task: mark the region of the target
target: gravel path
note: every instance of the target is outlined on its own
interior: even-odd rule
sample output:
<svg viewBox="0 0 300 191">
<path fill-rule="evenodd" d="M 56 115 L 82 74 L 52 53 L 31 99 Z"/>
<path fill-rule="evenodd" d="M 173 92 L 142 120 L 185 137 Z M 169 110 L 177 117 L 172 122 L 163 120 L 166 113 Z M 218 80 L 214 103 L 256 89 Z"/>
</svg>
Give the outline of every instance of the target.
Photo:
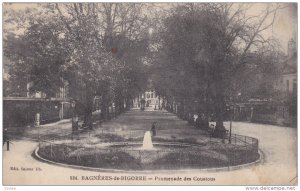
<svg viewBox="0 0 300 191">
<path fill-rule="evenodd" d="M 41 162 L 32 157 L 32 153 L 37 146 L 37 143 L 29 140 L 16 140 L 11 146 L 10 151 L 6 151 L 4 145 L 3 150 L 3 184 L 6 185 L 102 185 L 119 185 L 132 184 L 132 181 L 124 180 L 83 180 L 81 176 L 105 176 L 114 178 L 115 176 L 122 178 L 121 176 L 147 176 L 147 181 L 139 181 L 135 183 L 144 185 L 155 184 L 161 185 L 166 184 L 188 185 L 192 184 L 201 185 L 294 185 L 297 181 L 295 178 L 297 171 L 297 129 L 293 128 L 261 124 L 257 124 L 242 122 L 233 122 L 233 133 L 251 136 L 259 139 L 259 146 L 264 155 L 264 161 L 257 165 L 230 171 L 226 170 L 215 172 L 210 171 L 188 170 L 177 172 L 166 172 L 144 173 L 133 172 L 129 173 L 98 172 L 64 167 Z M 193 135 L 197 130 L 183 121 L 171 114 L 165 112 L 155 111 L 144 111 L 144 113 L 137 111 L 131 111 L 113 120 L 103 124 L 102 128 L 109 129 L 113 128 L 142 129 L 150 129 L 151 125 L 154 120 L 158 121 L 158 127 L 167 134 L 179 134 L 183 136 L 188 136 L 186 132 L 191 132 Z M 157 178 L 172 177 L 178 177 L 182 177 L 182 181 L 164 181 Z M 42 132 L 55 132 L 55 128 L 59 128 L 56 123 L 55 127 L 45 126 L 48 130 L 42 130 Z M 69 124 L 62 124 L 62 128 L 65 132 L 70 127 Z M 207 180 L 214 180 L 212 181 L 202 181 L 198 178 L 212 178 Z M 71 180 L 69 176 L 77 176 L 77 180 Z M 191 178 L 191 181 L 183 181 L 184 177 Z M 229 123 L 224 123 L 227 128 Z"/>
</svg>

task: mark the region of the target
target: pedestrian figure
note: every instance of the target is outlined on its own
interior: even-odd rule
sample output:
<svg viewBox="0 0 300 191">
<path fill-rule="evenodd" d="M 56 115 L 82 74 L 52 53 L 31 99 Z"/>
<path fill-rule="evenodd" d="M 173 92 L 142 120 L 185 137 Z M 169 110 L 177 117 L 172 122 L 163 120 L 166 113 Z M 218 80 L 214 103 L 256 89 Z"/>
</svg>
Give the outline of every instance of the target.
<svg viewBox="0 0 300 191">
<path fill-rule="evenodd" d="M 72 129 L 73 131 L 77 131 L 78 129 L 78 116 L 77 115 L 73 117 L 72 124 Z"/>
<path fill-rule="evenodd" d="M 5 143 L 8 139 L 7 134 L 7 128 L 5 128 L 3 134 L 3 147 Z"/>
<path fill-rule="evenodd" d="M 79 119 L 78 121 L 78 116 L 76 115 L 72 117 L 72 138 L 73 140 L 73 135 L 77 135 L 78 134 L 79 124 L 78 123 Z"/>
<path fill-rule="evenodd" d="M 201 128 L 201 118 L 197 115 L 195 120 L 195 124 L 196 128 Z"/>
<path fill-rule="evenodd" d="M 7 132 L 7 128 L 5 128 L 3 134 L 3 147 L 6 141 L 7 147 L 7 151 L 9 151 L 9 144 L 10 142 L 8 138 Z"/>
<path fill-rule="evenodd" d="M 208 120 L 203 112 L 201 115 L 201 128 L 207 129 L 209 126 Z"/>
<path fill-rule="evenodd" d="M 152 136 L 156 136 L 156 123 L 158 122 L 153 122 L 151 129 L 152 135 Z"/>
<path fill-rule="evenodd" d="M 146 102 L 143 98 L 141 101 L 141 109 L 143 112 L 145 108 L 145 104 Z"/>
</svg>

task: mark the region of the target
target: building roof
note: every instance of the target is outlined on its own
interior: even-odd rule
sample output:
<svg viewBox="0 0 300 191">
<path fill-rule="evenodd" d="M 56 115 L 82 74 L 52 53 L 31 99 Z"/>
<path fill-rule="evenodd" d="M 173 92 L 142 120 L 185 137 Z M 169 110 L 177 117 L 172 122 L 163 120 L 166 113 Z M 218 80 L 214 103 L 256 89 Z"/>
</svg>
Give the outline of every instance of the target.
<svg viewBox="0 0 300 191">
<path fill-rule="evenodd" d="M 50 99 L 43 98 L 39 98 L 23 97 L 3 97 L 3 100 L 6 101 L 63 101 L 67 102 L 69 101 L 68 99 L 58 98 L 48 98 Z"/>
<path fill-rule="evenodd" d="M 297 73 L 297 53 L 294 54 L 286 59 L 283 63 L 282 74 L 292 74 Z"/>
<path fill-rule="evenodd" d="M 293 74 L 297 73 L 297 68 L 294 66 L 286 64 L 283 68 L 282 73 L 283 74 Z"/>
</svg>

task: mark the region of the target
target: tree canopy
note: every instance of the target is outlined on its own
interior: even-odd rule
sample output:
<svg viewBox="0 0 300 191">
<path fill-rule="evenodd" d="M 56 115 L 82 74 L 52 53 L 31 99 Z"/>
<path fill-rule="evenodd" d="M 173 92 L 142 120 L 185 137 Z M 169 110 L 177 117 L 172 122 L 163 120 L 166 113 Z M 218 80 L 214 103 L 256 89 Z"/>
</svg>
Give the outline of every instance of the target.
<svg viewBox="0 0 300 191">
<path fill-rule="evenodd" d="M 274 39 L 267 39 L 263 37 L 262 33 L 272 26 L 277 11 L 283 7 L 276 5 L 269 5 L 263 14 L 256 16 L 247 16 L 246 12 L 248 4 L 239 4 L 237 7 L 232 4 L 221 4 L 215 3 L 201 4 L 192 3 L 188 4 L 180 4 L 174 7 L 170 14 L 166 17 L 160 31 L 161 35 L 161 48 L 158 52 L 160 59 L 155 67 L 158 72 L 154 78 L 156 87 L 161 95 L 166 96 L 169 102 L 176 102 L 186 107 L 182 107 L 183 110 L 190 110 L 196 107 L 196 111 L 205 113 L 208 116 L 214 113 L 217 124 L 217 130 L 223 131 L 223 127 L 224 113 L 226 109 L 226 104 L 230 104 L 235 98 L 238 92 L 243 91 L 248 95 L 260 93 L 266 95 L 272 92 L 262 92 L 262 89 L 267 87 L 267 83 L 271 82 L 276 74 L 276 63 L 273 56 L 279 51 L 260 51 L 269 47 L 276 46 Z M 249 80 L 247 76 L 257 77 L 268 73 L 269 80 Z M 255 86 L 247 90 L 241 88 L 246 87 L 243 81 Z M 261 82 L 267 82 L 262 85 Z"/>
<path fill-rule="evenodd" d="M 269 87 L 278 74 L 278 58 L 280 54 L 279 46 L 275 39 L 267 38 L 262 34 L 273 25 L 277 12 L 284 7 L 279 4 L 267 4 L 263 12 L 258 15 L 246 14 L 252 4 L 242 3 L 177 3 L 166 7 L 148 3 L 42 3 L 33 8 L 28 8 L 22 11 L 6 10 L 4 24 L 12 26 L 13 30 L 5 28 L 4 43 L 4 52 L 6 57 L 11 60 L 10 72 L 11 82 L 32 82 L 31 91 L 45 92 L 49 97 L 54 96 L 60 86 L 67 82 L 71 98 L 84 106 L 87 121 L 91 117 L 93 102 L 96 95 L 102 99 L 102 110 L 106 111 L 111 104 L 115 103 L 117 112 L 121 112 L 130 105 L 130 100 L 146 89 L 149 78 L 157 93 L 164 98 L 171 105 L 175 102 L 180 106 L 182 115 L 190 111 L 204 112 L 207 117 L 213 114 L 216 118 L 218 134 L 223 132 L 224 113 L 227 105 L 237 99 L 238 92 L 248 96 L 269 96 L 274 94 L 275 89 Z"/>
</svg>

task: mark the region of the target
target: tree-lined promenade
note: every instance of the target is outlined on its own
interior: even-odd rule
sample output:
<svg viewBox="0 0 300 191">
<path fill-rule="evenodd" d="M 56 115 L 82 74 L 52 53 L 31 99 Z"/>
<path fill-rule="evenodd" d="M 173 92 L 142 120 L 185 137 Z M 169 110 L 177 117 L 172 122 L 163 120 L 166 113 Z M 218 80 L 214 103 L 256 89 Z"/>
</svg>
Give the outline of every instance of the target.
<svg viewBox="0 0 300 191">
<path fill-rule="evenodd" d="M 222 138 L 225 134 L 225 129 L 223 123 L 226 109 L 242 94 L 245 100 L 254 96 L 282 99 L 271 84 L 278 79 L 280 55 L 282 54 L 278 41 L 270 36 L 265 36 L 264 33 L 271 29 L 278 13 L 287 7 L 282 4 L 264 4 L 262 13 L 253 16 L 247 12 L 254 4 L 208 3 L 175 3 L 168 7 L 163 4 L 143 3 L 42 3 L 22 10 L 15 10 L 13 5 L 5 4 L 4 21 L 4 54 L 10 61 L 8 72 L 9 77 L 4 84 L 4 92 L 8 95 L 18 94 L 19 89 L 14 87 L 29 86 L 29 92 L 43 92 L 48 97 L 53 97 L 59 90 L 60 86 L 68 86 L 68 94 L 73 104 L 73 117 L 84 114 L 84 123 L 87 127 L 92 128 L 92 114 L 96 96 L 100 101 L 102 119 L 108 118 L 110 106 L 115 105 L 115 114 L 120 114 L 130 107 L 133 99 L 148 88 L 154 89 L 163 100 L 163 105 L 173 111 L 175 103 L 181 118 L 190 120 L 191 115 L 195 113 L 202 114 L 207 122 L 212 116 L 216 122 L 214 136 Z"/>
</svg>

